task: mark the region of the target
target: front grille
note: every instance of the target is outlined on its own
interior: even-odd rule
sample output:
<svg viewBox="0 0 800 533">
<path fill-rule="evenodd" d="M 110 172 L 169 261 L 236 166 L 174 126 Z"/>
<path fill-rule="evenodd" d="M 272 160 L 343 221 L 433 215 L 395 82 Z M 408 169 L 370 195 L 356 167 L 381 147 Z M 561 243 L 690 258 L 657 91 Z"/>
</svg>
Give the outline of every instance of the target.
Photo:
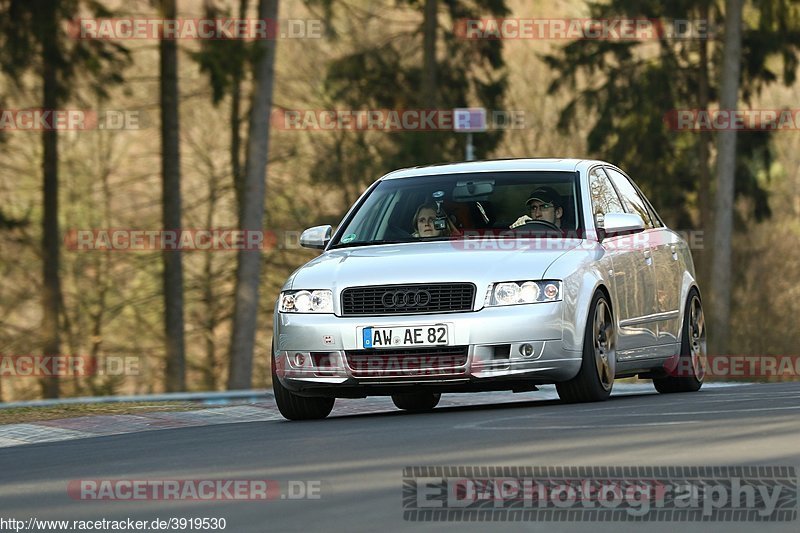
<svg viewBox="0 0 800 533">
<path fill-rule="evenodd" d="M 342 316 L 375 315 L 389 315 L 435 313 L 472 311 L 476 286 L 470 283 L 449 283 L 447 284 L 402 285 L 359 287 L 345 289 L 342 293 Z"/>
<path fill-rule="evenodd" d="M 422 376 L 460 375 L 465 373 L 467 361 L 467 346 L 402 349 L 373 350 L 358 350 L 345 352 L 347 363 L 354 377 Z"/>
</svg>

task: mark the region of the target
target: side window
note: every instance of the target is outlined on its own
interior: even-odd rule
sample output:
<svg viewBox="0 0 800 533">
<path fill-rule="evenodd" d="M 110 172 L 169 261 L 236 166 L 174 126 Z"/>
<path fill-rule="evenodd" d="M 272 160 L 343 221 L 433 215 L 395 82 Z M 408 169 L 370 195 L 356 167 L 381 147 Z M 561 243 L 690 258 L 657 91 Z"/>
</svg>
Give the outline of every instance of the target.
<svg viewBox="0 0 800 533">
<path fill-rule="evenodd" d="M 606 170 L 620 194 L 624 203 L 626 210 L 631 213 L 639 214 L 643 220 L 646 228 L 653 228 L 654 226 L 652 218 L 646 202 L 626 176 L 611 168 L 606 168 Z"/>
<path fill-rule="evenodd" d="M 650 201 L 644 194 L 640 189 L 639 192 L 639 196 L 643 198 L 649 213 L 653 222 L 654 227 L 664 227 L 664 224 L 661 220 L 655 209 Z"/>
<path fill-rule="evenodd" d="M 663 223 L 660 219 L 654 208 L 648 199 L 644 195 L 640 190 L 640 195 L 645 201 L 647 208 L 652 220 L 654 227 L 664 227 Z"/>
<path fill-rule="evenodd" d="M 598 166 L 589 173 L 589 183 L 592 202 L 593 214 L 595 217 L 611 213 L 625 213 L 621 202 L 608 177 Z"/>
</svg>

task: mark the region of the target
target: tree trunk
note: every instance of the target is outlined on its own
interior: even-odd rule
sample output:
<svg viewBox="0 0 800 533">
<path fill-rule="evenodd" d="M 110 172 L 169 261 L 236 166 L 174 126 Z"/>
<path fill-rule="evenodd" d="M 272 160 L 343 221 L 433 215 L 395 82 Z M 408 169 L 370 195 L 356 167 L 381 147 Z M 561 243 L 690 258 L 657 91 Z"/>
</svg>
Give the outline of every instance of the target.
<svg viewBox="0 0 800 533">
<path fill-rule="evenodd" d="M 713 210 L 711 195 L 710 147 L 712 140 L 710 131 L 701 131 L 699 135 L 698 154 L 699 168 L 698 207 L 700 215 L 699 228 L 703 233 L 704 241 L 708 247 L 713 241 L 712 232 Z M 709 105 L 709 80 L 708 39 L 698 39 L 699 51 L 698 94 L 698 109 L 705 113 L 708 109 Z M 701 288 L 709 287 L 711 250 L 705 249 L 695 251 L 696 260 Z M 701 8 L 699 14 L 699 20 L 709 20 L 709 7 L 705 3 Z"/>
<path fill-rule="evenodd" d="M 437 101 L 437 64 L 436 55 L 438 0 L 425 0 L 423 28 L 423 59 L 422 92 L 424 106 L 428 109 L 436 109 Z M 425 150 L 423 163 L 434 163 L 436 158 L 433 152 L 434 147 L 432 143 L 423 144 Z"/>
<path fill-rule="evenodd" d="M 236 196 L 239 220 L 242 216 L 242 208 L 244 201 L 244 180 L 241 168 L 241 87 L 245 62 L 237 64 L 237 69 L 234 73 L 232 82 L 230 119 L 231 121 L 231 140 L 230 153 L 234 188 Z M 247 18 L 248 4 L 248 0 L 240 0 L 239 18 L 243 20 Z M 237 49 L 241 54 L 241 49 L 242 43 L 237 43 Z"/>
<path fill-rule="evenodd" d="M 736 140 L 736 129 L 718 131 L 717 185 L 715 207 L 714 240 L 714 251 L 712 265 L 712 328 L 710 332 L 713 352 L 719 354 L 728 353 L 730 330 L 732 232 L 735 186 Z M 720 110 L 735 110 L 738 100 L 741 54 L 743 0 L 726 0 L 726 15 L 720 102 Z"/>
<path fill-rule="evenodd" d="M 211 391 L 216 390 L 217 380 L 215 331 L 218 323 L 217 312 L 217 296 L 214 290 L 217 281 L 213 269 L 213 260 L 214 254 L 206 253 L 204 259 L 203 286 L 203 302 L 205 309 L 205 315 L 204 328 L 206 359 L 203 369 L 204 383 L 205 390 Z M 212 228 L 214 224 L 214 214 L 217 208 L 218 190 L 217 177 L 212 170 L 209 182 L 209 192 L 208 209 L 206 217 L 206 228 Z"/>
<path fill-rule="evenodd" d="M 61 299 L 61 291 L 59 271 L 60 251 L 58 204 L 58 132 L 54 129 L 45 129 L 42 134 L 43 152 L 43 275 L 43 293 L 42 297 L 43 309 L 42 338 L 43 354 L 52 356 L 60 354 L 59 303 Z M 57 14 L 59 1 L 43 3 L 42 43 L 43 47 L 43 109 L 54 110 L 58 108 L 60 92 L 57 76 L 59 65 Z M 59 381 L 57 375 L 41 379 L 42 394 L 46 398 L 57 398 L 59 394 Z"/>
<path fill-rule="evenodd" d="M 254 66 L 254 79 L 247 140 L 244 196 L 240 221 L 240 229 L 251 231 L 262 231 L 263 217 L 266 188 L 266 172 L 269 142 L 269 117 L 271 108 L 274 76 L 273 72 L 276 44 L 276 38 L 261 40 L 258 44 L 259 55 Z M 252 387 L 252 366 L 255 336 L 258 314 L 259 287 L 261 264 L 261 251 L 239 250 L 237 258 L 236 285 L 234 311 L 230 348 L 230 361 L 228 383 L 228 389 L 243 389 Z M 277 21 L 278 0 L 259 0 L 259 18 Z"/>
<path fill-rule="evenodd" d="M 181 211 L 178 91 L 178 62 L 176 41 L 171 39 L 161 39 L 159 44 L 160 54 L 161 134 L 162 152 L 162 165 L 163 225 L 165 230 L 179 230 L 181 226 Z M 164 266 L 163 278 L 164 286 L 166 364 L 165 389 L 170 392 L 185 390 L 185 355 L 183 301 L 183 277 L 181 251 L 163 250 L 162 254 Z M 160 0 L 161 14 L 166 19 L 176 19 L 176 0 Z"/>
</svg>

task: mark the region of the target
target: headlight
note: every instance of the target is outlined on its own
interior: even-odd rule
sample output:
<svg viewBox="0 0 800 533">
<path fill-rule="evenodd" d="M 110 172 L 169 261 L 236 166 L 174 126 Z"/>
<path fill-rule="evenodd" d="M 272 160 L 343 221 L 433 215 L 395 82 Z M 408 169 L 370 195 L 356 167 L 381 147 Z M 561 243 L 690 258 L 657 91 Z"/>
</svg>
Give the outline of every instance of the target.
<svg viewBox="0 0 800 533">
<path fill-rule="evenodd" d="M 280 312 L 295 313 L 333 313 L 332 296 L 332 290 L 294 290 L 281 292 L 279 310 Z"/>
<path fill-rule="evenodd" d="M 555 280 L 543 280 L 541 281 L 528 281 L 502 282 L 494 284 L 490 284 L 487 290 L 484 306 L 497 306 L 523 304 L 558 301 L 562 299 L 561 286 L 561 281 Z"/>
</svg>

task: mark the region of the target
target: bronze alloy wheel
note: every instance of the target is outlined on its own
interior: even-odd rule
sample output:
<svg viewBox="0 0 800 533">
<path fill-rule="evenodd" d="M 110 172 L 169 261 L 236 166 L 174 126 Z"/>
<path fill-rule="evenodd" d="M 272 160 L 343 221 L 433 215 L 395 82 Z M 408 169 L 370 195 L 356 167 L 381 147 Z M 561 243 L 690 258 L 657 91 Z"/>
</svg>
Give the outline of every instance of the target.
<svg viewBox="0 0 800 533">
<path fill-rule="evenodd" d="M 584 336 L 583 351 L 581 368 L 575 377 L 565 382 L 556 383 L 557 391 L 561 400 L 569 403 L 601 401 L 609 397 L 614 383 L 616 364 L 616 335 L 615 324 L 611 307 L 604 293 L 598 290 L 595 294 L 589 309 Z"/>
<path fill-rule="evenodd" d="M 595 309 L 593 325 L 593 342 L 596 365 L 600 383 L 604 390 L 610 391 L 613 386 L 614 380 L 614 364 L 615 360 L 614 339 L 614 327 L 610 310 L 604 298 L 598 301 Z"/>
<path fill-rule="evenodd" d="M 701 388 L 706 374 L 707 358 L 706 325 L 701 301 L 697 289 L 692 288 L 687 299 L 681 338 L 680 353 L 674 375 L 652 379 L 656 390 L 661 393 L 694 392 Z"/>
</svg>

